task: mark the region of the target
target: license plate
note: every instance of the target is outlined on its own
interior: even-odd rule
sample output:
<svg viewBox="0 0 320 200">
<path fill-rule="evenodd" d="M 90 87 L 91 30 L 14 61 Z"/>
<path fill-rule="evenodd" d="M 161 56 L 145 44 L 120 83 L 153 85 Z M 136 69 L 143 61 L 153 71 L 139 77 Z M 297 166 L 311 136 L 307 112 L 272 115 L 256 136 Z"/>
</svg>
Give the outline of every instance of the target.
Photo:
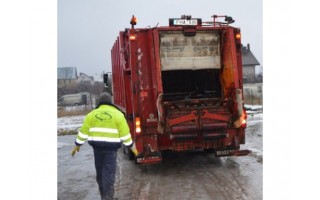
<svg viewBox="0 0 320 200">
<path fill-rule="evenodd" d="M 184 19 L 175 19 L 173 22 L 174 25 L 197 25 L 197 20 L 195 19 L 188 20 Z"/>
<path fill-rule="evenodd" d="M 227 156 L 234 152 L 236 150 L 217 150 L 216 153 L 217 156 Z"/>
</svg>

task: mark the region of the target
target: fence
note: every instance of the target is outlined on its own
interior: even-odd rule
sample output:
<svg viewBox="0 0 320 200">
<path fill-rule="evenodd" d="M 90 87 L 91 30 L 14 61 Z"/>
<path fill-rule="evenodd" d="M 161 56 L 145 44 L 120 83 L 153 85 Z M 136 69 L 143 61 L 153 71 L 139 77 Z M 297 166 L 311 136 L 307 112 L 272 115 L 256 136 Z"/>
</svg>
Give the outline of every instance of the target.
<svg viewBox="0 0 320 200">
<path fill-rule="evenodd" d="M 250 105 L 262 105 L 263 103 L 263 98 L 262 85 L 258 84 L 260 85 L 255 84 L 252 84 L 248 85 L 244 85 L 244 89 L 243 93 L 244 97 L 244 103 Z"/>
</svg>

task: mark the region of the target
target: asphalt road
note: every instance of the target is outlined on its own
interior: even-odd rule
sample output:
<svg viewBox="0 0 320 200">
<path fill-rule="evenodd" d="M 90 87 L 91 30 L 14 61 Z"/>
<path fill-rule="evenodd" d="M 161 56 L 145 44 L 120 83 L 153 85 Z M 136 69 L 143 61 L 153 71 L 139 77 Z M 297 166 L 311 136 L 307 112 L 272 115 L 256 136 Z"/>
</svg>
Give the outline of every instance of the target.
<svg viewBox="0 0 320 200">
<path fill-rule="evenodd" d="M 121 200 L 172 200 L 177 199 L 192 200 L 196 199 L 207 200 L 258 200 L 263 199 L 262 192 L 262 120 L 250 124 L 248 121 L 247 136 L 247 144 L 243 147 L 251 149 L 257 149 L 251 155 L 242 157 L 215 158 L 213 154 L 205 153 L 201 151 L 180 153 L 166 152 L 163 155 L 163 162 L 158 164 L 141 166 L 137 165 L 123 154 L 121 150 L 118 151 L 118 164 L 115 187 L 115 196 Z M 70 153 L 73 147 L 75 136 L 58 136 L 58 200 L 100 200 L 97 184 L 95 180 L 95 172 L 93 158 L 93 152 L 90 146 L 86 142 L 75 156 L 71 157 Z"/>
</svg>

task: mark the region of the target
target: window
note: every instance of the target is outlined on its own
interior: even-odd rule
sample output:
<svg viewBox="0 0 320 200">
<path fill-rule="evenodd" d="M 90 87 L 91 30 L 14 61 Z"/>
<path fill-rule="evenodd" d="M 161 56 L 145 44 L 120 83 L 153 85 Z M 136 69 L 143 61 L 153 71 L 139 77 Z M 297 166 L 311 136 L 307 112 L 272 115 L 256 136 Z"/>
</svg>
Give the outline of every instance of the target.
<svg viewBox="0 0 320 200">
<path fill-rule="evenodd" d="M 258 86 L 258 93 L 262 93 L 262 86 Z"/>
</svg>

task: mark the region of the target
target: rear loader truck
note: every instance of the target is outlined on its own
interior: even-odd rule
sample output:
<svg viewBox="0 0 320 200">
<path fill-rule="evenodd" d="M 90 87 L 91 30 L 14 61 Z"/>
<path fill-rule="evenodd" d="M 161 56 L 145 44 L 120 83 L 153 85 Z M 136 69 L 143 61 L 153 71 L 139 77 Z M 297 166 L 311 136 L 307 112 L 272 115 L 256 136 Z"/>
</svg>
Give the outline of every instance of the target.
<svg viewBox="0 0 320 200">
<path fill-rule="evenodd" d="M 189 15 L 184 15 L 179 18 L 170 18 L 167 26 L 136 28 L 137 18 L 132 15 L 131 27 L 120 32 L 111 50 L 112 78 L 112 90 L 115 104 L 123 110 L 129 125 L 132 137 L 140 154 L 135 158 L 136 162 L 141 164 L 156 163 L 162 160 L 161 152 L 166 150 L 175 151 L 186 151 L 201 149 L 214 153 L 216 157 L 249 155 L 250 150 L 240 150 L 240 145 L 245 143 L 246 114 L 243 101 L 243 93 L 241 43 L 241 34 L 240 29 L 229 25 L 235 21 L 229 16 L 213 15 L 211 21 L 204 21 L 200 18 L 193 18 Z M 134 157 L 128 149 L 124 149 L 132 159 Z"/>
</svg>

